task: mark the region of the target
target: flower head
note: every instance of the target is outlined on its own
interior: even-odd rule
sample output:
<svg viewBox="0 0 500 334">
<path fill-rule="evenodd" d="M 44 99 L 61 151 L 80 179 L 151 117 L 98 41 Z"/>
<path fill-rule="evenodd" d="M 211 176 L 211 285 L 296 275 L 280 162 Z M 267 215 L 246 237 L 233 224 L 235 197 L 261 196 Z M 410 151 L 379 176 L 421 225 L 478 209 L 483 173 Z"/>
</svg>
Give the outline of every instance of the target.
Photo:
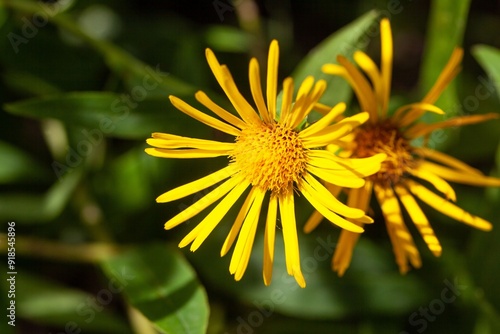
<svg viewBox="0 0 500 334">
<path fill-rule="evenodd" d="M 420 200 L 436 210 L 456 220 L 482 230 L 489 231 L 492 227 L 490 223 L 465 211 L 454 204 L 457 195 L 447 181 L 480 186 L 500 186 L 500 179 L 485 176 L 479 171 L 452 157 L 429 148 L 425 145 L 427 136 L 437 129 L 481 122 L 489 119 L 498 118 L 499 114 L 472 115 L 453 118 L 445 121 L 429 124 L 420 121 L 421 116 L 428 112 L 444 115 L 444 112 L 434 104 L 442 92 L 458 73 L 463 51 L 459 48 L 455 49 L 448 63 L 427 95 L 419 102 L 401 106 L 392 115 L 388 114 L 392 66 L 392 36 L 389 20 L 383 19 L 380 24 L 381 38 L 381 65 L 380 70 L 365 53 L 358 51 L 354 54 L 354 59 L 362 71 L 342 56 L 338 57 L 339 65 L 333 64 L 324 65 L 323 71 L 329 74 L 342 76 L 350 83 L 358 99 L 361 109 L 366 111 L 371 115 L 369 121 L 357 128 L 347 141 L 337 140 L 329 147 L 333 150 L 343 149 L 342 155 L 359 158 L 385 153 L 387 157 L 383 163 L 380 171 L 369 177 L 363 187 L 349 190 L 347 205 L 367 211 L 373 191 L 382 211 L 398 265 L 402 273 L 408 272 L 409 264 L 415 267 L 421 267 L 421 259 L 412 237 L 404 222 L 400 203 L 413 222 L 432 253 L 437 257 L 441 254 L 442 248 L 429 222 L 416 199 Z M 353 250 L 359 236 L 348 231 L 342 231 L 332 262 L 332 268 L 342 275 L 349 266 Z M 318 214 L 313 214 L 305 226 L 306 233 L 315 228 L 322 219 Z M 424 146 L 415 146 L 414 140 L 424 136 Z M 427 188 L 428 183 L 444 196 L 443 198 Z M 333 188 L 335 193 L 340 192 L 341 188 Z"/>
<path fill-rule="evenodd" d="M 240 93 L 227 67 L 219 63 L 211 50 L 206 50 L 207 61 L 215 77 L 239 116 L 234 115 L 212 101 L 207 95 L 200 91 L 195 94 L 196 99 L 221 119 L 214 118 L 200 111 L 174 96 L 169 97 L 176 108 L 206 125 L 235 137 L 234 142 L 227 142 L 190 138 L 170 134 L 154 133 L 147 143 L 154 147 L 145 149 L 152 156 L 168 158 L 204 158 L 227 156 L 229 160 L 227 166 L 207 176 L 169 191 L 158 197 L 157 202 L 169 202 L 182 198 L 213 186 L 218 185 L 192 205 L 169 220 L 165 225 L 165 229 L 170 229 L 186 221 L 220 199 L 220 203 L 179 243 L 180 248 L 191 244 L 190 250 L 195 252 L 237 200 L 250 188 L 243 204 L 221 249 L 221 256 L 225 255 L 236 241 L 229 269 L 239 281 L 247 268 L 262 206 L 267 195 L 269 200 L 264 236 L 263 280 L 267 286 L 271 282 L 277 214 L 281 217 L 287 272 L 293 276 L 301 287 L 306 286 L 301 270 L 294 204 L 294 191 L 300 192 L 322 214 L 333 223 L 354 233 L 360 233 L 364 228 L 353 222 L 368 223 L 373 222 L 362 210 L 349 207 L 339 202 L 317 178 L 342 187 L 357 188 L 364 186 L 365 182 L 363 178 L 376 172 L 385 158 L 384 154 L 361 158 L 341 158 L 323 148 L 331 141 L 346 135 L 368 119 L 368 113 L 362 113 L 333 124 L 334 119 L 345 111 L 345 104 L 341 103 L 330 109 L 321 120 L 303 129 L 299 126 L 321 97 L 326 87 L 325 81 L 320 80 L 315 83 L 312 77 L 306 78 L 299 88 L 295 98 L 293 78 L 286 78 L 283 83 L 282 104 L 277 106 L 278 43 L 274 40 L 270 46 L 268 61 L 266 101 L 262 92 L 259 65 L 255 58 L 250 61 L 249 69 L 250 87 L 256 109 Z"/>
</svg>

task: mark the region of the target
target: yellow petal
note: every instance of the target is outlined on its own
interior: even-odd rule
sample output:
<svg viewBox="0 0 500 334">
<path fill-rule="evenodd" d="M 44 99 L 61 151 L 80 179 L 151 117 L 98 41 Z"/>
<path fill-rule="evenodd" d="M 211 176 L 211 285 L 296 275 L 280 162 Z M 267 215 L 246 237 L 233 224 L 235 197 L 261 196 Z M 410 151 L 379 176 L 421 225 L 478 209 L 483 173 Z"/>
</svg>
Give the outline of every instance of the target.
<svg viewBox="0 0 500 334">
<path fill-rule="evenodd" d="M 172 95 L 169 97 L 171 102 L 175 107 L 189 116 L 211 127 L 221 131 L 232 135 L 237 136 L 241 134 L 240 130 L 237 129 L 230 125 L 212 117 L 207 115 L 196 109 L 180 99 Z"/>
<path fill-rule="evenodd" d="M 208 236 L 244 191 L 248 187 L 249 183 L 245 181 L 242 181 L 232 189 L 217 205 L 198 225 L 193 231 L 192 231 L 180 242 L 179 247 L 183 247 L 192 242 L 193 242 L 190 248 L 191 251 L 196 251 L 202 243 Z"/>
<path fill-rule="evenodd" d="M 190 206 L 181 211 L 181 212 L 166 222 L 164 228 L 168 230 L 173 228 L 198 214 L 203 210 L 225 195 L 239 183 L 243 180 L 239 177 L 232 177 L 216 188 L 208 193 Z"/>
<path fill-rule="evenodd" d="M 224 109 L 211 100 L 203 91 L 199 91 L 195 94 L 195 98 L 202 104 L 217 115 L 229 123 L 240 129 L 247 127 L 246 123 L 242 120 Z"/>
<path fill-rule="evenodd" d="M 442 248 L 439 241 L 435 235 L 434 231 L 431 226 L 425 215 L 414 198 L 406 189 L 406 188 L 400 185 L 395 186 L 395 190 L 401 202 L 405 208 L 409 215 L 411 219 L 417 228 L 428 247 L 432 253 L 436 256 L 440 256 L 442 252 Z"/>
<path fill-rule="evenodd" d="M 250 62 L 249 69 L 250 88 L 251 88 L 252 95 L 258 110 L 261 117 L 265 122 L 270 122 L 270 116 L 265 103 L 262 91 L 260 75 L 260 71 L 258 62 L 256 58 L 252 58 Z"/>
<path fill-rule="evenodd" d="M 227 167 L 206 176 L 199 179 L 173 189 L 159 196 L 156 200 L 159 203 L 164 203 L 173 201 L 190 195 L 200 191 L 209 187 L 235 174 L 235 169 L 231 166 L 227 166 Z"/>
<path fill-rule="evenodd" d="M 278 72 L 279 52 L 279 48 L 277 40 L 273 40 L 270 45 L 268 57 L 267 82 L 267 104 L 269 112 L 270 118 L 274 120 L 276 116 L 276 106 L 277 88 Z"/>
<path fill-rule="evenodd" d="M 324 217 L 323 216 L 321 213 L 315 210 L 311 216 L 308 219 L 305 224 L 303 228 L 304 233 L 309 233 L 313 230 L 320 224 Z"/>
<path fill-rule="evenodd" d="M 383 213 L 390 238 L 393 245 L 393 249 L 396 257 L 396 261 L 402 273 L 408 272 L 408 260 L 415 267 L 421 267 L 421 261 L 419 253 L 415 245 L 412 237 L 404 223 L 403 219 L 397 199 L 393 191 L 390 187 L 382 187 L 376 183 L 374 186 L 374 191 Z"/>
<path fill-rule="evenodd" d="M 373 182 L 369 180 L 366 180 L 365 186 L 363 188 L 350 190 L 350 192 L 352 192 L 356 194 L 357 201 L 355 202 L 351 205 L 348 203 L 349 206 L 352 206 L 360 209 L 367 213 L 368 210 L 370 201 L 372 193 L 373 186 Z"/>
<path fill-rule="evenodd" d="M 305 280 L 301 271 L 300 262 L 299 247 L 296 226 L 293 192 L 291 186 L 289 190 L 285 195 L 278 197 L 280 215 L 282 222 L 282 227 L 284 242 L 285 253 L 287 272 L 295 278 L 299 286 L 303 288 L 306 286 Z"/>
<path fill-rule="evenodd" d="M 342 230 L 339 239 L 334 255 L 332 259 L 332 270 L 336 271 L 339 277 L 342 277 L 350 265 L 354 248 L 361 234 L 351 232 L 346 230 Z"/>
<path fill-rule="evenodd" d="M 257 124 L 260 120 L 255 112 L 238 90 L 230 73 L 226 66 L 220 65 L 214 53 L 210 49 L 206 49 L 206 55 L 207 61 L 216 79 L 242 119 L 248 124 Z"/>
<path fill-rule="evenodd" d="M 278 202 L 277 197 L 272 194 L 270 198 L 268 209 L 264 238 L 264 248 L 263 271 L 263 279 L 266 286 L 270 285 L 272 278 L 272 276 L 274 257 L 275 237 Z"/>
<path fill-rule="evenodd" d="M 344 275 L 351 262 L 354 247 L 359 239 L 360 234 L 351 232 L 346 230 L 342 230 L 339 239 L 332 261 L 332 269 L 337 272 L 340 277 Z M 367 211 L 372 191 L 372 182 L 367 181 L 363 188 L 355 189 L 351 189 L 349 192 L 347 205 L 351 207 L 355 207 L 365 211 Z"/>
<path fill-rule="evenodd" d="M 326 89 L 326 81 L 322 80 L 318 80 L 314 86 L 310 94 L 308 94 L 302 104 L 299 104 L 300 108 L 297 108 L 292 116 L 292 120 L 290 123 L 290 127 L 294 128 L 298 126 L 307 116 L 321 97 Z"/>
<path fill-rule="evenodd" d="M 303 181 L 298 184 L 299 190 L 304 196 L 311 204 L 318 211 L 326 218 L 331 222 L 336 225 L 344 229 L 349 230 L 356 233 L 360 233 L 364 231 L 364 229 L 357 225 L 341 217 L 332 211 L 326 206 L 324 205 L 322 200 L 319 196 L 318 193 L 313 190 L 311 186 L 307 184 L 307 182 Z"/>
<path fill-rule="evenodd" d="M 421 147 L 418 150 L 418 154 L 424 158 L 433 160 L 440 163 L 459 170 L 460 171 L 465 172 L 470 174 L 474 174 L 483 176 L 482 172 L 470 166 L 455 158 L 441 152 L 434 150 L 429 148 Z"/>
<path fill-rule="evenodd" d="M 356 51 L 353 57 L 356 63 L 363 69 L 370 79 L 375 89 L 376 99 L 379 104 L 380 110 L 385 113 L 383 102 L 386 97 L 384 89 L 385 89 L 384 82 L 382 76 L 373 60 L 367 55 L 361 51 Z"/>
<path fill-rule="evenodd" d="M 371 122 L 376 122 L 378 117 L 377 110 L 377 103 L 375 94 L 372 88 L 362 73 L 351 63 L 343 56 L 339 55 L 336 60 L 343 66 L 344 66 L 348 74 L 351 79 L 351 84 L 354 91 L 355 92 L 361 106 L 361 110 L 369 112 Z"/>
<path fill-rule="evenodd" d="M 390 96 L 391 88 L 392 67 L 393 55 L 393 45 L 392 34 L 389 20 L 385 18 L 380 21 L 381 45 L 381 72 L 383 83 L 384 98 L 382 102 L 382 116 L 385 116 L 388 106 Z"/>
<path fill-rule="evenodd" d="M 411 192 L 421 200 L 436 210 L 456 220 L 479 229 L 486 231 L 493 229 L 491 223 L 481 218 L 474 216 L 455 205 L 445 199 L 440 197 L 423 186 L 415 182 L 408 180 L 408 185 Z"/>
<path fill-rule="evenodd" d="M 313 87 L 314 83 L 314 76 L 307 76 L 304 80 L 300 85 L 295 100 L 289 113 L 287 119 L 284 120 L 284 123 L 291 127 L 294 122 L 296 121 L 297 117 L 296 115 L 303 109 L 306 100 L 309 93 Z"/>
<path fill-rule="evenodd" d="M 411 174 L 430 183 L 439 191 L 445 195 L 446 199 L 450 199 L 455 202 L 456 200 L 456 195 L 454 190 L 447 182 L 437 175 L 429 171 L 424 168 L 418 168 L 410 170 Z"/>
<path fill-rule="evenodd" d="M 317 211 L 316 212 L 315 210 L 306 223 L 303 228 L 304 233 L 309 233 L 316 228 L 323 219 L 323 215 Z M 342 189 L 342 187 L 337 186 L 330 184 L 326 184 L 327 188 L 334 197 L 338 197 Z"/>
<path fill-rule="evenodd" d="M 233 224 L 231 229 L 226 238 L 220 252 L 221 257 L 226 255 L 232 246 L 239 232 L 250 207 L 254 200 L 255 199 L 256 187 L 252 187 L 243 204 Z"/>
<path fill-rule="evenodd" d="M 427 103 L 432 104 L 437 101 L 437 100 L 441 94 L 448 85 L 458 73 L 460 70 L 459 66 L 463 56 L 463 49 L 459 48 L 455 48 L 448 62 L 431 89 L 428 93 L 422 100 L 423 103 Z"/>
<path fill-rule="evenodd" d="M 229 151 L 235 148 L 234 147 L 235 143 L 228 143 L 216 141 L 193 138 L 177 136 L 172 135 L 172 137 L 168 139 L 160 138 L 149 138 L 146 142 L 150 145 L 159 148 L 171 149 L 186 148 L 191 148 L 207 150 L 218 151 Z"/>
<path fill-rule="evenodd" d="M 369 116 L 367 112 L 362 112 L 350 117 L 346 117 L 341 121 L 333 125 L 328 126 L 317 132 L 313 135 L 307 136 L 307 131 L 305 136 L 299 132 L 299 136 L 302 140 L 305 148 L 312 148 L 321 147 L 325 146 L 329 144 L 334 140 L 342 137 L 350 133 L 354 129 L 368 120 Z"/>
<path fill-rule="evenodd" d="M 309 165 L 307 168 L 308 172 L 312 173 L 321 179 L 332 184 L 342 187 L 353 188 L 360 188 L 365 184 L 365 180 L 359 176 L 355 175 L 349 176 L 345 175 L 350 171 L 347 170 L 343 173 L 339 173 L 333 172 L 327 169 L 319 168 Z"/>
<path fill-rule="evenodd" d="M 308 191 L 312 193 L 317 192 L 316 197 L 319 198 L 323 205 L 329 208 L 330 210 L 348 218 L 362 218 L 365 214 L 364 210 L 362 210 L 345 205 L 336 198 L 318 181 L 312 176 L 308 172 L 303 177 L 305 182 L 313 188 Z"/>
<path fill-rule="evenodd" d="M 405 132 L 405 136 L 412 139 L 427 135 L 435 130 L 440 129 L 451 127 L 458 127 L 470 124 L 473 124 L 499 118 L 500 114 L 494 113 L 488 113 L 490 114 L 478 115 L 472 115 L 457 117 L 441 122 L 430 124 L 420 123 L 415 125 L 409 129 Z"/>
<path fill-rule="evenodd" d="M 365 180 L 365 184 L 363 187 L 355 189 L 349 189 L 348 203 L 347 204 L 348 206 L 357 208 L 363 211 L 363 212 L 367 212 L 369 208 L 369 205 L 372 193 L 373 186 L 373 182 L 369 180 Z M 367 223 L 374 223 L 373 219 L 367 216 L 365 216 L 360 219 L 350 218 L 349 220 L 362 226 Z"/>
<path fill-rule="evenodd" d="M 319 112 L 320 113 L 324 116 L 329 113 L 332 109 L 332 107 L 321 103 L 316 103 L 314 107 L 314 110 Z"/>
<path fill-rule="evenodd" d="M 150 148 L 146 148 L 145 151 L 148 154 L 155 157 L 166 158 L 187 159 L 210 158 L 228 155 L 228 150 L 219 150 L 197 149 L 170 149 Z"/>
<path fill-rule="evenodd" d="M 347 72 L 345 68 L 343 66 L 336 64 L 326 64 L 322 66 L 322 72 L 326 73 L 327 74 L 342 76 L 347 76 Z"/>
<path fill-rule="evenodd" d="M 346 108 L 346 104 L 342 102 L 343 103 L 339 103 L 331 109 L 329 113 L 316 122 L 311 125 L 305 129 L 301 131 L 301 137 L 305 138 L 306 137 L 313 135 L 322 130 L 327 126 L 330 125 L 337 116 L 344 112 Z"/>
<path fill-rule="evenodd" d="M 441 177 L 446 180 L 463 184 L 466 184 L 478 186 L 500 186 L 500 179 L 463 171 L 459 171 L 455 170 L 429 162 L 425 161 L 420 163 L 420 168 L 431 172 Z"/>
<path fill-rule="evenodd" d="M 226 94 L 229 99 L 237 111 L 240 115 L 248 124 L 252 124 L 256 125 L 261 123 L 261 120 L 257 114 L 254 109 L 243 96 L 239 91 L 236 85 L 232 79 L 226 79 L 225 83 L 226 87 Z"/>
<path fill-rule="evenodd" d="M 322 150 L 310 150 L 308 153 L 309 165 L 328 170 L 335 174 L 351 177 L 364 177 L 369 176 L 379 171 L 381 164 L 386 158 L 386 154 L 377 154 L 371 157 L 365 158 L 349 158 L 339 157 L 328 151 Z"/>
<path fill-rule="evenodd" d="M 292 78 L 288 77 L 284 80 L 283 85 L 283 90 L 281 110 L 280 118 L 280 122 L 284 124 L 285 126 L 289 126 L 288 122 L 291 119 L 290 114 L 292 107 L 292 103 L 294 87 L 294 82 Z"/>
<path fill-rule="evenodd" d="M 248 265 L 258 223 L 258 220 L 262 204 L 266 192 L 257 187 L 255 191 L 255 196 L 247 215 L 243 223 L 231 260 L 229 270 L 231 274 L 235 274 L 235 280 L 239 281 L 242 277 Z"/>
<path fill-rule="evenodd" d="M 435 113 L 436 114 L 443 115 L 446 113 L 441 109 L 435 105 L 424 103 L 411 103 L 413 104 L 408 104 L 401 107 L 396 110 L 392 118 L 393 121 L 401 128 L 409 125 L 418 119 L 427 111 Z"/>
</svg>

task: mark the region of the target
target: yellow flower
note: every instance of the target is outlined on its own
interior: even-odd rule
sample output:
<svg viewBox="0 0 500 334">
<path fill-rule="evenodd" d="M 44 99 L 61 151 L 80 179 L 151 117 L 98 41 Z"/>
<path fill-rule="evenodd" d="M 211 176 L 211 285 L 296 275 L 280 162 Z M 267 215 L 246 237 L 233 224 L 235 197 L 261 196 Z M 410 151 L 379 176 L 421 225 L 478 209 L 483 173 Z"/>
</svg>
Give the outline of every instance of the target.
<svg viewBox="0 0 500 334">
<path fill-rule="evenodd" d="M 388 157 L 383 163 L 380 171 L 367 179 L 364 187 L 348 190 L 347 206 L 358 208 L 366 212 L 373 192 L 380 206 L 400 271 L 405 274 L 409 269 L 409 264 L 417 268 L 421 266 L 421 259 L 412 237 L 404 222 L 400 203 L 406 211 L 432 253 L 436 256 L 440 256 L 442 248 L 427 218 L 417 202 L 416 198 L 438 211 L 456 220 L 487 232 L 492 228 L 490 223 L 465 211 L 452 203 L 456 201 L 455 192 L 447 181 L 479 186 L 500 186 L 500 179 L 485 176 L 479 171 L 452 157 L 426 147 L 412 145 L 412 141 L 420 137 L 424 137 L 424 145 L 432 131 L 449 127 L 475 123 L 499 117 L 498 114 L 473 115 L 454 118 L 432 124 L 428 124 L 418 121 L 425 112 L 444 114 L 434 103 L 452 79 L 457 75 L 463 52 L 460 48 L 455 49 L 448 63 L 427 95 L 419 102 L 402 106 L 389 116 L 387 112 L 390 93 L 393 49 L 390 22 L 385 18 L 380 23 L 381 39 L 381 69 L 377 68 L 374 62 L 365 53 L 358 51 L 354 54 L 354 59 L 364 74 L 344 57 L 338 56 L 339 65 L 327 64 L 322 69 L 325 73 L 342 76 L 350 83 L 358 99 L 361 109 L 370 113 L 370 120 L 358 128 L 350 135 L 352 142 L 337 140 L 327 148 L 334 151 L 342 149 L 341 156 L 361 158 L 384 152 Z M 341 277 L 350 264 L 353 249 L 360 235 L 342 230 L 332 261 L 332 267 Z M 310 233 L 320 222 L 322 218 L 316 211 L 306 223 L 304 230 Z M 427 189 L 426 184 L 430 184 L 439 192 L 443 194 L 444 198 Z M 341 191 L 341 187 L 331 187 L 332 193 L 337 194 Z M 319 105 L 320 110 L 327 106 Z"/>
<path fill-rule="evenodd" d="M 240 196 L 249 188 L 249 192 L 222 247 L 221 256 L 225 255 L 236 241 L 229 269 L 235 280 L 240 280 L 247 268 L 262 206 L 267 193 L 270 193 L 264 238 L 263 278 L 266 285 L 271 283 L 277 214 L 279 209 L 284 239 L 287 274 L 294 276 L 300 287 L 305 287 L 305 281 L 301 271 L 294 205 L 294 191 L 299 191 L 320 212 L 333 223 L 354 233 L 362 232 L 363 228 L 343 217 L 362 223 L 372 223 L 362 210 L 348 207 L 337 200 L 315 177 L 343 187 L 352 188 L 362 187 L 365 182 L 363 178 L 376 172 L 385 158 L 385 154 L 359 159 L 341 158 L 323 148 L 330 142 L 349 133 L 368 119 L 368 113 L 360 113 L 332 125 L 333 119 L 344 112 L 346 107 L 343 102 L 335 106 L 319 121 L 301 130 L 299 126 L 322 95 L 326 87 L 326 82 L 322 80 L 315 83 L 312 77 L 305 78 L 293 101 L 293 78 L 284 79 L 282 101 L 279 111 L 277 104 L 277 79 L 279 50 L 277 41 L 273 41 L 270 46 L 268 61 L 266 101 L 262 92 L 259 65 L 256 59 L 251 60 L 249 66 L 250 87 L 256 110 L 239 92 L 227 67 L 220 64 L 211 50 L 206 49 L 206 58 L 215 77 L 240 117 L 235 116 L 213 102 L 207 95 L 200 91 L 195 94 L 197 100 L 223 120 L 207 115 L 174 96 L 169 97 L 176 108 L 195 119 L 215 129 L 235 137 L 234 142 L 222 142 L 161 133 L 154 133 L 147 143 L 155 148 L 147 148 L 146 152 L 153 156 L 167 158 L 206 158 L 224 156 L 229 157 L 228 166 L 207 176 L 169 191 L 158 197 L 157 202 L 165 203 L 185 197 L 222 182 L 202 198 L 169 220 L 165 225 L 165 229 L 170 229 L 188 220 L 218 200 L 223 198 L 207 216 L 180 242 L 179 247 L 184 247 L 191 243 L 191 251 L 196 251 Z"/>
</svg>

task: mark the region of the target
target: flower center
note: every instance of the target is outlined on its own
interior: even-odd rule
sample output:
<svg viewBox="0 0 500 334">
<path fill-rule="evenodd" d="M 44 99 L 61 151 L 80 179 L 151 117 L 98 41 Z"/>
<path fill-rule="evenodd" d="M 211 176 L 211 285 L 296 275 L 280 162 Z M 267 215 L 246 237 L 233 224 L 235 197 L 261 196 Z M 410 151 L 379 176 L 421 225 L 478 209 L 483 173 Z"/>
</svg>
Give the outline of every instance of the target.
<svg viewBox="0 0 500 334">
<path fill-rule="evenodd" d="M 258 126 L 246 128 L 242 132 L 236 139 L 236 143 L 235 148 L 231 154 L 231 161 L 240 171 L 253 186 L 257 186 L 264 190 L 269 190 L 276 193 L 282 193 L 289 189 L 289 185 L 298 181 L 306 169 L 306 151 L 297 132 L 278 123 L 268 124 L 264 123 Z"/>
<path fill-rule="evenodd" d="M 391 184 L 397 184 L 404 175 L 408 171 L 416 166 L 416 162 L 414 158 L 413 151 L 414 150 L 406 138 L 404 138 L 399 129 L 388 121 L 384 121 L 376 124 L 365 124 L 359 128 L 356 134 L 356 148 L 354 152 L 354 156 L 360 158 L 370 157 L 378 153 L 385 153 L 387 156 L 386 160 L 382 163 L 381 168 L 377 173 L 369 177 L 373 181 L 386 185 Z"/>
</svg>

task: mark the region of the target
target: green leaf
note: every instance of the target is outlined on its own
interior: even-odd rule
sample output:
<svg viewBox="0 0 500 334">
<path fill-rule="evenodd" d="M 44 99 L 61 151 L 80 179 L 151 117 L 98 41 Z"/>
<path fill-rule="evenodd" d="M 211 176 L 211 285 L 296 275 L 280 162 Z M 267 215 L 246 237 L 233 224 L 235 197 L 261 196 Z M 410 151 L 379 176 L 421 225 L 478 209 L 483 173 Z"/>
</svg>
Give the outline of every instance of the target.
<svg viewBox="0 0 500 334">
<path fill-rule="evenodd" d="M 251 36 L 246 32 L 234 27 L 226 25 L 215 25 L 207 27 L 205 34 L 206 42 L 210 48 L 212 48 L 215 50 L 223 52 L 237 52 L 239 53 L 248 52 L 251 42 Z"/>
<path fill-rule="evenodd" d="M 450 57 L 454 48 L 459 47 L 462 43 L 464 33 L 470 4 L 470 0 L 436 0 L 431 2 L 431 12 L 427 30 L 426 45 L 423 57 L 423 64 L 421 70 L 421 96 L 424 96 L 434 84 L 437 78 L 444 68 Z M 453 108 L 457 103 L 458 99 L 456 93 L 455 85 L 451 83 L 448 88 L 444 91 L 439 100 L 436 104 L 445 110 L 449 116 Z M 439 119 L 435 117 L 427 116 L 435 120 Z"/>
<path fill-rule="evenodd" d="M 172 131 L 177 131 L 184 126 L 184 134 L 196 131 L 196 133 L 208 133 L 209 129 L 198 122 L 189 121 L 187 125 L 182 122 L 184 115 L 172 106 L 166 97 L 142 100 L 133 97 L 103 92 L 78 92 L 26 100 L 5 105 L 5 110 L 16 115 L 39 119 L 54 118 L 71 125 L 77 125 L 81 127 L 84 134 L 82 140 L 92 141 L 89 137 L 94 136 L 94 141 L 98 141 L 104 136 L 108 136 L 131 139 L 130 138 L 144 139 L 150 136 L 152 132 L 162 131 L 167 127 Z"/>
<path fill-rule="evenodd" d="M 16 288 L 15 293 L 16 310 L 17 316 L 41 324 L 59 327 L 75 334 L 79 328 L 82 332 L 131 333 L 131 332 L 124 320 L 111 313 L 109 304 L 118 298 L 118 294 L 113 294 L 107 286 L 94 295 L 78 290 L 66 287 L 57 283 L 49 281 L 37 275 L 18 270 L 15 279 Z M 8 283 L 4 278 L 1 285 Z M 8 268 L 2 267 L 4 273 Z M 111 296 L 110 300 L 104 298 Z M 15 319 L 17 325 L 19 319 Z"/>
<path fill-rule="evenodd" d="M 163 333 L 193 334 L 198 333 L 205 333 L 207 327 L 209 311 L 207 297 L 203 288 L 199 283 L 193 270 L 180 253 L 161 244 L 153 244 L 136 249 L 107 260 L 101 265 L 110 279 L 119 279 L 121 274 L 125 270 L 127 274 L 121 277 L 127 277 L 127 283 L 124 287 L 124 292 L 132 306 L 138 309 Z"/>
<path fill-rule="evenodd" d="M 292 75 L 294 79 L 296 87 L 308 76 L 313 76 L 317 80 L 324 79 L 328 85 L 321 102 L 332 106 L 340 102 L 348 102 L 352 94 L 352 91 L 348 83 L 342 78 L 335 76 L 325 74 L 321 71 L 321 67 L 325 64 L 330 63 L 338 64 L 336 59 L 338 55 L 343 55 L 347 57 L 351 57 L 355 51 L 364 49 L 368 43 L 369 37 L 366 33 L 370 26 L 375 25 L 379 25 L 377 19 L 380 15 L 375 11 L 371 11 L 334 33 L 313 49 L 297 66 Z"/>
<path fill-rule="evenodd" d="M 155 195 L 151 188 L 150 179 L 150 174 L 158 165 L 159 159 L 152 159 L 145 153 L 142 147 L 139 149 L 135 148 L 124 154 L 114 161 L 110 166 L 110 171 L 105 176 L 108 180 L 112 192 L 107 195 L 117 203 L 116 205 L 120 210 L 127 214 L 142 209 L 144 209 L 151 205 L 151 200 Z M 130 189 L 135 189 L 131 193 Z"/>
<path fill-rule="evenodd" d="M 5 142 L 0 142 L 0 161 L 3 161 L 0 165 L 0 184 L 13 183 L 21 181 L 25 181 L 33 182 L 33 180 L 43 179 L 48 176 L 47 170 L 34 159 L 26 153 L 19 149 Z"/>
<path fill-rule="evenodd" d="M 21 72 L 16 71 L 12 71 L 4 74 L 4 79 L 6 84 L 12 89 L 16 91 L 33 95 L 38 96 L 50 94 L 55 94 L 60 92 L 55 86 L 50 83 L 31 73 Z"/>
<path fill-rule="evenodd" d="M 80 169 L 76 169 L 58 181 L 44 194 L 40 195 L 29 193 L 12 193 L 0 195 L 0 219 L 11 219 L 15 217 L 17 221 L 26 224 L 42 222 L 48 222 L 57 217 L 62 212 L 76 187 L 79 183 L 83 174 Z"/>
<path fill-rule="evenodd" d="M 492 82 L 493 86 L 495 86 L 497 94 L 500 96 L 500 50 L 496 48 L 490 46 L 482 45 L 477 45 L 472 48 L 472 54 L 480 64 L 489 76 Z M 488 85 L 487 89 L 491 88 Z"/>
</svg>

